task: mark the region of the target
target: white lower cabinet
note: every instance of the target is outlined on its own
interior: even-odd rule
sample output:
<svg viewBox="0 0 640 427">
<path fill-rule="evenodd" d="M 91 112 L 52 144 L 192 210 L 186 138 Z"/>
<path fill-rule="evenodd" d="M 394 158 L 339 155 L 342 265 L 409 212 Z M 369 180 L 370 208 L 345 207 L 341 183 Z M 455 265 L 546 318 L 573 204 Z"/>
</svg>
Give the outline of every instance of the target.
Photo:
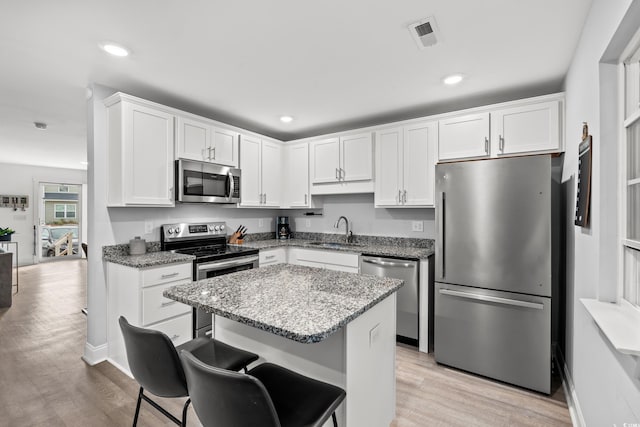
<svg viewBox="0 0 640 427">
<path fill-rule="evenodd" d="M 270 265 L 282 264 L 287 262 L 286 249 L 284 248 L 273 248 L 271 249 L 266 249 L 260 250 L 259 255 L 259 266 L 262 267 Z"/>
<path fill-rule="evenodd" d="M 124 372 L 129 374 L 129 367 L 126 356 L 126 351 L 119 325 L 119 317 L 124 316 L 132 325 L 161 331 L 167 335 L 176 346 L 184 343 L 192 339 L 192 307 L 161 296 L 166 288 L 176 285 L 190 283 L 192 275 L 192 262 L 144 268 L 135 268 L 107 262 L 107 281 L 108 307 L 107 312 L 108 360 Z"/>
<path fill-rule="evenodd" d="M 299 265 L 321 268 L 330 270 L 354 273 L 359 273 L 359 255 L 354 253 L 350 253 L 339 251 L 333 251 L 297 248 L 289 248 L 289 263 Z"/>
</svg>

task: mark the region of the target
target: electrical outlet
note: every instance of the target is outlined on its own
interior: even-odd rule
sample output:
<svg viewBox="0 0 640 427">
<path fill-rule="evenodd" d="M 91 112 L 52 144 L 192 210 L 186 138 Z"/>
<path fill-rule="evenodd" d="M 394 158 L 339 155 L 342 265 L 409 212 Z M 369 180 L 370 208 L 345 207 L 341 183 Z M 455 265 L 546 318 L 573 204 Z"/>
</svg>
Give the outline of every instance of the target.
<svg viewBox="0 0 640 427">
<path fill-rule="evenodd" d="M 310 219 L 306 219 L 305 222 L 305 224 L 306 228 L 310 228 L 311 227 L 311 223 Z"/>
<path fill-rule="evenodd" d="M 153 231 L 153 222 L 149 221 L 145 221 L 144 225 L 145 229 L 145 234 L 151 234 Z"/>
<path fill-rule="evenodd" d="M 412 221 L 412 231 L 415 232 L 423 232 L 424 230 L 423 221 Z"/>
<path fill-rule="evenodd" d="M 264 220 L 261 218 L 259 218 L 258 221 L 258 227 L 261 228 L 264 226 Z"/>
</svg>

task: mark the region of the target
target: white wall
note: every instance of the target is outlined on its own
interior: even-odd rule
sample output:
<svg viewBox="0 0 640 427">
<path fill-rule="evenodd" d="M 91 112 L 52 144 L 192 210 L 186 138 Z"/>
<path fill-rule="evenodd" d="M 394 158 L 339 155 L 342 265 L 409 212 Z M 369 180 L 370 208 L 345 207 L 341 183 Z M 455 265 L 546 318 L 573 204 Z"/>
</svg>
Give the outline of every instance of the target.
<svg viewBox="0 0 640 427">
<path fill-rule="evenodd" d="M 423 208 L 409 209 L 405 208 L 397 209 L 374 208 L 373 194 L 356 194 L 350 195 L 313 196 L 317 200 L 322 201 L 323 216 L 302 216 L 305 211 L 281 212 L 282 215 L 289 215 L 293 231 L 328 233 L 344 233 L 344 223 L 340 224 L 340 229 L 334 228 L 334 224 L 340 216 L 344 215 L 349 219 L 354 235 L 366 235 L 423 238 L 435 239 L 435 210 Z M 412 232 L 412 221 L 423 221 L 423 232 Z M 310 227 L 306 226 L 308 220 Z"/>
<path fill-rule="evenodd" d="M 83 170 L 67 169 L 11 164 L 0 164 L 0 194 L 17 195 L 29 195 L 29 207 L 22 212 L 19 208 L 16 212 L 11 208 L 0 208 L 0 227 L 4 228 L 9 227 L 17 231 L 12 236 L 12 241 L 18 242 L 19 248 L 19 265 L 33 264 L 36 260 L 33 255 L 34 247 L 33 226 L 37 223 L 38 211 L 38 182 L 44 182 L 85 184 L 87 180 L 87 172 Z"/>
<path fill-rule="evenodd" d="M 640 381 L 632 375 L 635 363 L 631 357 L 618 354 L 598 329 L 580 302 L 579 298 L 598 298 L 611 301 L 617 295 L 616 261 L 615 257 L 617 208 L 617 173 L 616 162 L 611 160 L 617 152 L 617 144 L 615 114 L 616 104 L 615 67 L 599 64 L 603 55 L 631 4 L 631 0 L 593 0 L 592 7 L 566 79 L 566 137 L 567 145 L 564 174 L 565 180 L 572 178 L 567 213 L 568 238 L 567 275 L 567 340 L 565 359 L 575 387 L 575 393 L 584 420 L 588 426 L 622 425 L 626 423 L 640 423 Z M 589 125 L 590 134 L 594 136 L 591 226 L 585 229 L 573 225 L 578 144 L 580 140 L 582 125 L 585 120 Z M 632 9 L 640 9 L 640 0 L 635 0 Z M 634 30 L 638 28 L 637 13 Z"/>
</svg>

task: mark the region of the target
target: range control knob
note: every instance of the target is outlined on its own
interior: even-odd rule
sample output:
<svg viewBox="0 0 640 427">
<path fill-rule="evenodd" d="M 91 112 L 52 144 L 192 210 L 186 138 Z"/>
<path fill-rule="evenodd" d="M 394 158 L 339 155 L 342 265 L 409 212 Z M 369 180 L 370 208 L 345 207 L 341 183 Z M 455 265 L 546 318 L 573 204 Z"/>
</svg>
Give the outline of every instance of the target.
<svg viewBox="0 0 640 427">
<path fill-rule="evenodd" d="M 217 233 L 220 229 L 220 226 L 216 225 L 214 228 Z"/>
<path fill-rule="evenodd" d="M 225 225 L 220 225 L 220 229 L 222 232 L 225 228 Z"/>
<path fill-rule="evenodd" d="M 168 234 L 173 234 L 173 230 L 172 228 L 168 228 L 167 231 Z"/>
<path fill-rule="evenodd" d="M 214 231 L 214 227 L 215 226 L 211 225 L 208 227 L 209 231 Z"/>
<path fill-rule="evenodd" d="M 174 230 L 175 235 L 176 234 L 179 234 L 181 231 L 182 230 L 178 227 L 177 226 Z"/>
</svg>

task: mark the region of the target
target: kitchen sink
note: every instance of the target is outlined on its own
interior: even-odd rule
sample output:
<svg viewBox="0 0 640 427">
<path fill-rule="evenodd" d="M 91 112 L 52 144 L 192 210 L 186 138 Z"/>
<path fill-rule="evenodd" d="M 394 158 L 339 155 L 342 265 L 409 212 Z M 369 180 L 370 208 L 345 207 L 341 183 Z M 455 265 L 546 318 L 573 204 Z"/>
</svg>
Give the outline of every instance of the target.
<svg viewBox="0 0 640 427">
<path fill-rule="evenodd" d="M 327 248 L 351 248 L 362 247 L 366 245 L 357 243 L 333 242 L 309 242 L 308 244 L 310 245 Z"/>
</svg>

